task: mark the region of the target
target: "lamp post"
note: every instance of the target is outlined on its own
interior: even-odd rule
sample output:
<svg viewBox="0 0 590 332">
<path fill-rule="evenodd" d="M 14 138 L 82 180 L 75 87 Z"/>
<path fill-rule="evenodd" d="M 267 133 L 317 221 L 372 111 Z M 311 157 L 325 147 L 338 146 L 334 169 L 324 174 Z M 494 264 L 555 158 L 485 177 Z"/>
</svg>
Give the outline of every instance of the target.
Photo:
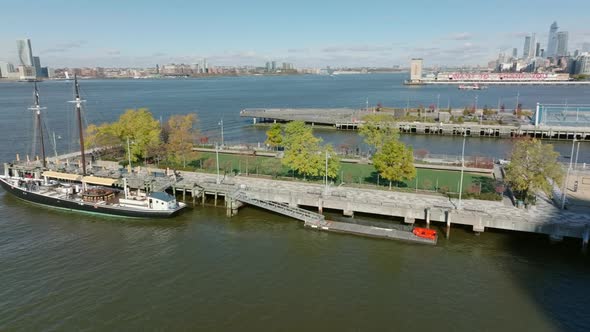
<svg viewBox="0 0 590 332">
<path fill-rule="evenodd" d="M 325 154 L 325 192 L 326 196 L 328 192 L 328 160 L 329 154 L 328 156 L 328 152 L 326 149 Z"/>
<path fill-rule="evenodd" d="M 566 195 L 568 179 L 569 179 L 569 175 L 573 165 L 573 160 L 574 150 L 576 139 L 574 135 L 574 138 L 572 142 L 572 148 L 570 156 L 570 163 L 568 168 L 563 186 L 562 192 L 562 196 L 561 209 L 564 209 L 565 207 Z"/>
<path fill-rule="evenodd" d="M 439 111 L 440 99 L 440 94 L 438 94 L 437 97 L 437 105 L 436 110 Z"/>
<path fill-rule="evenodd" d="M 130 140 L 128 136 L 127 138 L 127 142 L 128 158 L 128 168 L 130 174 L 131 172 L 131 157 L 130 144 Z"/>
<path fill-rule="evenodd" d="M 223 121 L 223 117 L 219 122 L 218 124 L 221 128 L 221 146 L 224 146 L 224 134 Z"/>
<path fill-rule="evenodd" d="M 463 136 L 462 150 L 461 165 L 460 188 L 459 186 L 459 198 L 458 209 L 462 208 L 462 192 L 464 173 L 464 157 L 466 138 L 466 129 Z"/>
<path fill-rule="evenodd" d="M 219 160 L 219 149 L 217 141 L 216 143 L 216 148 L 215 146 L 216 156 L 216 163 L 217 173 L 216 184 L 220 184 L 220 177 Z"/>
</svg>

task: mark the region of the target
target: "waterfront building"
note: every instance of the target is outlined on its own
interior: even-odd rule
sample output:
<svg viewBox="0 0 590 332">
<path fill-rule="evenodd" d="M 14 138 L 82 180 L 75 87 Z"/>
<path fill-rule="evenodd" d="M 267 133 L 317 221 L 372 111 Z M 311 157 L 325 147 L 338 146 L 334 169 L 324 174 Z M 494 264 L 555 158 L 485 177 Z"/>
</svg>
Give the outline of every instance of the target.
<svg viewBox="0 0 590 332">
<path fill-rule="evenodd" d="M 35 68 L 31 66 L 26 66 L 22 65 L 18 67 L 19 77 L 19 78 L 23 80 L 28 79 L 35 79 L 36 77 L 36 75 Z"/>
<path fill-rule="evenodd" d="M 588 53 L 584 53 L 576 59 L 575 64 L 575 68 L 574 73 L 577 74 L 590 75 L 590 54 Z"/>
<path fill-rule="evenodd" d="M 22 40 L 17 40 L 17 50 L 20 63 L 20 66 L 24 66 L 33 67 L 34 65 L 34 59 L 33 59 L 31 43 L 30 39 L 20 39 Z"/>
<path fill-rule="evenodd" d="M 550 27 L 546 52 L 547 57 L 555 57 L 557 53 L 557 36 L 558 26 L 556 22 L 553 22 Z"/>
<path fill-rule="evenodd" d="M 423 59 L 421 58 L 412 58 L 411 60 L 410 75 L 410 81 L 413 82 L 419 82 L 422 78 L 422 73 Z"/>
<path fill-rule="evenodd" d="M 557 48 L 556 55 L 559 56 L 567 56 L 568 54 L 568 41 L 569 35 L 567 31 L 561 31 L 557 33 Z"/>
<path fill-rule="evenodd" d="M 14 67 L 11 63 L 5 62 L 0 62 L 0 77 L 5 78 L 11 77 L 12 75 L 15 71 Z"/>
</svg>

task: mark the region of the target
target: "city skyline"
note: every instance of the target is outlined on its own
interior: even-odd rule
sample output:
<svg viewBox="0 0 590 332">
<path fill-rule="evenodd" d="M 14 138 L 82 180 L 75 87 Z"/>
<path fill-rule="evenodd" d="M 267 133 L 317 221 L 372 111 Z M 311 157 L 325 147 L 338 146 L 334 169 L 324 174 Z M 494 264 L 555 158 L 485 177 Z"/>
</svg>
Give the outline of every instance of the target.
<svg viewBox="0 0 590 332">
<path fill-rule="evenodd" d="M 229 1 L 224 6 L 212 4 L 188 4 L 182 1 L 155 2 L 147 4 L 132 1 L 123 3 L 109 1 L 97 3 L 83 1 L 79 4 L 62 1 L 45 2 L 33 1 L 36 10 L 31 12 L 27 21 L 16 15 L 8 15 L 0 35 L 0 60 L 19 63 L 13 44 L 16 39 L 30 38 L 35 41 L 35 51 L 46 65 L 53 67 L 112 66 L 130 67 L 137 66 L 153 66 L 157 63 L 199 63 L 204 58 L 217 65 L 264 65 L 267 61 L 290 62 L 299 67 L 348 66 L 383 66 L 406 65 L 412 57 L 424 57 L 432 65 L 483 65 L 500 52 L 510 52 L 515 45 L 521 47 L 523 37 L 535 32 L 537 41 L 545 42 L 548 38 L 548 25 L 557 20 L 560 31 L 569 31 L 569 50 L 581 49 L 583 43 L 590 41 L 590 28 L 583 28 L 583 13 L 590 9 L 590 4 L 576 1 L 564 1 L 559 8 L 575 6 L 576 10 L 561 16 L 550 10 L 540 10 L 533 15 L 522 15 L 528 11 L 528 5 L 510 3 L 510 11 L 497 12 L 497 4 L 482 4 L 465 1 L 456 1 L 451 4 L 428 4 L 429 12 L 423 12 L 424 3 L 392 4 L 385 1 L 374 1 L 359 7 L 342 6 L 332 0 L 321 4 L 305 1 L 287 10 L 279 10 L 278 2 L 263 2 L 268 5 L 243 4 Z M 6 12 L 17 11 L 22 5 L 11 3 L 4 5 Z M 538 8 L 551 8 L 551 1 L 539 1 Z M 504 22 L 495 26 L 481 24 L 482 16 L 489 22 Z M 30 24 L 31 20 L 47 24 Z M 534 50 L 535 44 L 531 43 L 530 48 Z"/>
</svg>

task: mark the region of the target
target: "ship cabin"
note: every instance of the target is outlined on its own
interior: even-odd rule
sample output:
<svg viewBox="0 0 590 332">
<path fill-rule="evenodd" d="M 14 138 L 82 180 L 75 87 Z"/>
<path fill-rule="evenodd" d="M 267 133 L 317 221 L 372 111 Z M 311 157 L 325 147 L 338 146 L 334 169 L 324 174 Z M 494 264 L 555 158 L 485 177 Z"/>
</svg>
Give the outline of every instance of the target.
<svg viewBox="0 0 590 332">
<path fill-rule="evenodd" d="M 168 194 L 164 192 L 152 192 L 147 195 L 148 203 L 148 208 L 156 210 L 166 210 L 175 209 L 178 205 L 175 197 Z"/>
</svg>

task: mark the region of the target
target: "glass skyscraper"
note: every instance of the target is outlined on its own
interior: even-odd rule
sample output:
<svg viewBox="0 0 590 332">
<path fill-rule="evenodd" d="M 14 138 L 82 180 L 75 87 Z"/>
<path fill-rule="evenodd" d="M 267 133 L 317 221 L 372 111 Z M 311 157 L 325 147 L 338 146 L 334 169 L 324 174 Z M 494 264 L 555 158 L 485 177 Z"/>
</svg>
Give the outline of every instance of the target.
<svg viewBox="0 0 590 332">
<path fill-rule="evenodd" d="M 17 40 L 17 48 L 20 64 L 20 65 L 28 67 L 33 67 L 34 65 L 34 59 L 33 59 L 31 43 L 30 39 L 20 39 L 22 40 Z"/>
<path fill-rule="evenodd" d="M 556 22 L 553 22 L 551 26 L 550 27 L 546 52 L 547 57 L 555 57 L 557 53 L 557 42 L 558 44 L 557 36 L 558 26 Z"/>
</svg>

